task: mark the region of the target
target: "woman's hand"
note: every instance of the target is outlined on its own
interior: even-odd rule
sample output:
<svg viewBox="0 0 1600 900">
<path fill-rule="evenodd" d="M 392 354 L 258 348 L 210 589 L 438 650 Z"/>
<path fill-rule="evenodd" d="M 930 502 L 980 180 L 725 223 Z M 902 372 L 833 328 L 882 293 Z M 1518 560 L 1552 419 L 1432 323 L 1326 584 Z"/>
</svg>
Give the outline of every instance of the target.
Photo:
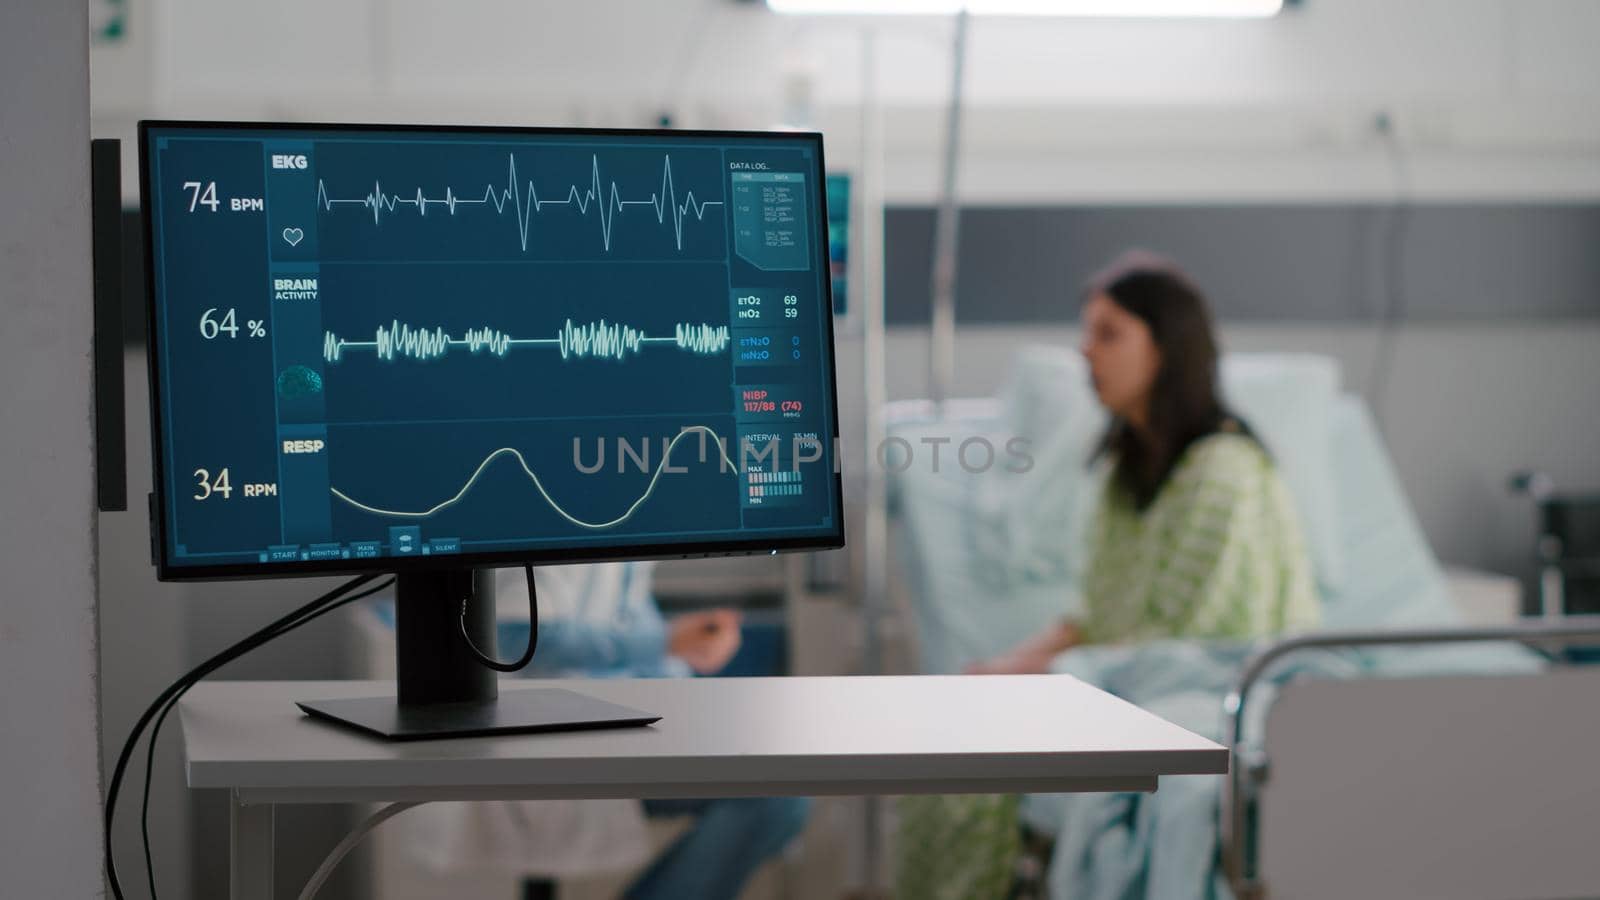
<svg viewBox="0 0 1600 900">
<path fill-rule="evenodd" d="M 1047 674 L 1054 657 L 1081 642 L 1081 633 L 1077 625 L 1071 622 L 1059 622 L 1000 656 L 971 663 L 964 668 L 963 674 Z"/>
<path fill-rule="evenodd" d="M 737 652 L 741 644 L 740 614 L 734 610 L 719 609 L 684 614 L 674 618 L 669 625 L 668 653 L 682 659 L 698 674 L 711 674 L 724 668 Z"/>
<path fill-rule="evenodd" d="M 1024 644 L 1002 655 L 968 664 L 963 670 L 963 674 L 993 675 L 1016 674 L 1042 674 L 1048 672 L 1054 653 Z"/>
</svg>

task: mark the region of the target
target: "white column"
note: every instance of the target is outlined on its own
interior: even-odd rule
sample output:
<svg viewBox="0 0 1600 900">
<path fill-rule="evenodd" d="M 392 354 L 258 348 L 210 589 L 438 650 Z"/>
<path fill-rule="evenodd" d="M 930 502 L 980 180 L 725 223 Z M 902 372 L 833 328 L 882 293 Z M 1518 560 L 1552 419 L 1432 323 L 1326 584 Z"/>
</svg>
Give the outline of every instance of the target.
<svg viewBox="0 0 1600 900">
<path fill-rule="evenodd" d="M 91 363 L 92 317 L 90 260 L 87 5 L 57 0 L 8 0 L 0 5 L 0 239 L 0 584 L 0 799 L 0 868 L 7 897 L 97 897 L 102 893 L 97 689 L 94 476 L 91 448 Z"/>
</svg>

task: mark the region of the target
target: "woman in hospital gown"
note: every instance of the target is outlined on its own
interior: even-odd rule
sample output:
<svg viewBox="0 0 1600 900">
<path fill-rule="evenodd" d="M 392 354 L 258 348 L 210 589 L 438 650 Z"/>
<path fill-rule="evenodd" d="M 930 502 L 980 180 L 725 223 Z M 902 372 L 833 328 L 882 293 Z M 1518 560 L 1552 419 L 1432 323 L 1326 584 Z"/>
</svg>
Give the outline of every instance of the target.
<svg viewBox="0 0 1600 900">
<path fill-rule="evenodd" d="M 1218 349 L 1206 303 L 1191 281 L 1168 262 L 1145 254 L 1129 254 L 1090 282 L 1082 309 L 1083 347 L 1096 396 L 1112 418 L 1095 457 L 1103 479 L 1091 530 L 1082 615 L 1061 619 L 1004 654 L 969 666 L 970 673 L 1018 674 L 1048 672 L 1055 657 L 1075 646 L 1179 638 L 1250 639 L 1315 625 L 1318 607 L 1311 566 L 1292 500 L 1268 453 L 1242 420 L 1228 410 L 1218 388 Z M 1019 847 L 1015 797 L 911 799 L 902 804 L 899 894 L 904 897 L 1005 897 Z"/>
</svg>

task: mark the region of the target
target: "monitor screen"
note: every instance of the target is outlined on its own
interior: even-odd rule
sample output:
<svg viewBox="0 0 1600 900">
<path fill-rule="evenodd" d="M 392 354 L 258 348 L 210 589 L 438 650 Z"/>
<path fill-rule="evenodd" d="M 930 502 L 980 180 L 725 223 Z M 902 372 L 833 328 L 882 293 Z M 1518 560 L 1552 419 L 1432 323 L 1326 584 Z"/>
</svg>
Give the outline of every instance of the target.
<svg viewBox="0 0 1600 900">
<path fill-rule="evenodd" d="M 818 134 L 141 122 L 141 184 L 148 251 L 157 562 L 162 578 L 248 576 L 744 553 L 843 546 L 823 149 Z"/>
</svg>

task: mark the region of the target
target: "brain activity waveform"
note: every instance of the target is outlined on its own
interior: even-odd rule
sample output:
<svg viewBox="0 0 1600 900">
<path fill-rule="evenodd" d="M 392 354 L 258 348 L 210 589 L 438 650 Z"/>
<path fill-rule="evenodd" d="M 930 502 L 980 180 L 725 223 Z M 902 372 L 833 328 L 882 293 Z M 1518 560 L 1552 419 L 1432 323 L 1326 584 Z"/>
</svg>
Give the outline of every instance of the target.
<svg viewBox="0 0 1600 900">
<path fill-rule="evenodd" d="M 515 154 L 508 154 L 508 175 L 504 188 L 490 182 L 479 196 L 458 194 L 447 186 L 442 197 L 427 197 L 420 186 L 407 194 L 388 194 L 377 180 L 363 197 L 332 197 L 323 178 L 318 180 L 316 203 L 321 210 L 331 213 L 340 207 L 357 206 L 370 210 L 374 225 L 381 225 L 384 214 L 393 214 L 404 205 L 426 217 L 431 206 L 442 207 L 452 217 L 461 209 L 487 206 L 503 217 L 508 211 L 515 216 L 521 249 L 525 253 L 529 247 L 532 217 L 550 207 L 574 208 L 583 216 L 596 212 L 604 250 L 610 252 L 615 217 L 631 206 L 651 206 L 658 224 L 665 226 L 670 218 L 676 249 L 683 250 L 683 228 L 686 217 L 703 222 L 707 208 L 723 206 L 723 200 L 697 200 L 692 189 L 679 198 L 669 155 L 664 155 L 660 188 L 647 199 L 624 199 L 615 180 L 604 186 L 597 154 L 592 158 L 590 183 L 583 189 L 573 183 L 563 196 L 541 198 L 532 179 L 524 181 L 518 177 Z"/>
<path fill-rule="evenodd" d="M 323 356 L 328 363 L 339 363 L 346 352 L 353 349 L 374 351 L 379 360 L 393 361 L 400 357 L 422 361 L 441 358 L 457 347 L 473 354 L 486 352 L 502 358 L 514 347 L 543 345 L 557 349 L 563 359 L 598 357 L 620 361 L 652 344 L 667 344 L 694 355 L 714 355 L 726 349 L 730 342 L 729 326 L 677 322 L 672 336 L 650 336 L 640 329 L 604 320 L 578 325 L 568 318 L 553 338 L 515 338 L 507 333 L 488 327 L 467 329 L 458 336 L 441 327 L 421 328 L 395 320 L 377 327 L 372 341 L 345 340 L 330 330 L 324 333 Z"/>
<path fill-rule="evenodd" d="M 607 529 L 627 521 L 651 496 L 677 445 L 691 434 L 710 436 L 721 457 L 718 464 L 722 471 L 736 474 L 737 467 L 728 455 L 724 440 L 712 429 L 706 426 L 691 426 L 683 429 L 666 445 L 661 459 L 642 494 L 617 516 L 606 521 L 587 521 L 571 515 L 550 494 L 519 450 L 509 447 L 496 449 L 486 456 L 454 495 L 425 509 L 412 511 L 380 508 L 357 501 L 337 488 L 329 487 L 333 496 L 355 508 L 380 516 L 414 519 L 428 518 L 461 502 L 489 466 L 503 456 L 514 459 L 542 497 L 557 514 L 578 527 L 593 530 Z"/>
</svg>

